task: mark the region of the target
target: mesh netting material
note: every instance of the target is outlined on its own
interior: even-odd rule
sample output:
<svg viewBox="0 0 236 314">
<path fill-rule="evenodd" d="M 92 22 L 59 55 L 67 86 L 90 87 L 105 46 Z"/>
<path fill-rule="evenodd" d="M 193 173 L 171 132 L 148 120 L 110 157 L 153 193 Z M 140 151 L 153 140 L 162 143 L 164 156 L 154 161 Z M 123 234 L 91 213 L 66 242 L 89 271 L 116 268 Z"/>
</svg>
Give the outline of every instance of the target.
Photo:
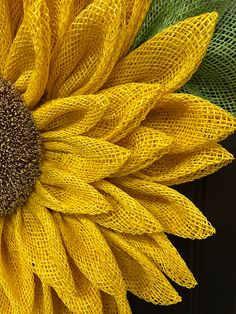
<svg viewBox="0 0 236 314">
<path fill-rule="evenodd" d="M 189 289 L 197 284 L 194 277 L 165 234 L 172 234 L 189 239 L 203 239 L 215 233 L 214 228 L 192 202 L 169 186 L 199 178 L 215 171 L 232 160 L 233 156 L 217 143 L 234 131 L 236 127 L 234 118 L 222 109 L 201 98 L 183 93 L 175 94 L 175 90 L 186 83 L 199 66 L 213 32 L 217 13 L 209 13 L 188 19 L 160 33 L 131 53 L 127 55 L 127 49 L 141 25 L 150 2 L 141 0 L 123 1 L 107 0 L 85 1 L 3 0 L 0 6 L 0 25 L 7 25 L 0 29 L 0 70 L 19 91 L 27 106 L 31 108 L 35 123 L 41 134 L 44 151 L 40 177 L 27 203 L 10 216 L 0 219 L 0 312 L 21 314 L 76 313 L 92 313 L 125 314 L 131 312 L 126 296 L 128 290 L 140 297 L 155 304 L 167 305 L 179 302 L 181 298 L 171 285 L 168 278 Z"/>
<path fill-rule="evenodd" d="M 153 0 L 149 11 L 143 25 L 130 49 L 134 49 L 157 33 L 169 26 L 188 17 L 213 10 L 220 12 L 220 18 L 217 25 L 215 33 L 207 51 L 207 53 L 199 69 L 189 82 L 182 88 L 182 91 L 200 96 L 212 102 L 221 106 L 236 116 L 236 85 L 235 80 L 236 58 L 235 50 L 236 40 L 236 2 L 225 0 L 212 0 L 208 1 L 198 0 L 180 0 L 176 1 L 160 0 Z"/>
</svg>

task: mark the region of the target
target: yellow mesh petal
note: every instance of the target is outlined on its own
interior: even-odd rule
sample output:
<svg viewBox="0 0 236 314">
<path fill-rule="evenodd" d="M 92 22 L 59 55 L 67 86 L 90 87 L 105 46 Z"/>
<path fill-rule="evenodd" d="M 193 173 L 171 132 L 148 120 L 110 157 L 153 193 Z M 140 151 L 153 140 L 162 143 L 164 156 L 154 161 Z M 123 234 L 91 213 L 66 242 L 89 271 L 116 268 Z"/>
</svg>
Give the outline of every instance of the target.
<svg viewBox="0 0 236 314">
<path fill-rule="evenodd" d="M 119 312 L 117 310 L 117 306 L 115 300 L 115 298 L 111 295 L 107 294 L 103 292 L 101 292 L 101 296 L 103 305 L 103 313 L 106 314 L 115 313 Z"/>
<path fill-rule="evenodd" d="M 7 56 L 9 52 L 12 41 L 12 37 L 11 20 L 9 9 L 8 5 L 7 0 L 1 0 L 0 5 L 0 73 L 2 73 L 4 68 L 4 66 Z"/>
<path fill-rule="evenodd" d="M 210 144 L 224 139 L 236 129 L 236 122 L 232 115 L 229 114 L 218 106 L 214 105 L 209 102 L 198 97 L 186 94 L 171 94 L 162 98 L 155 108 L 150 112 L 142 124 L 147 127 L 162 131 L 167 135 L 173 138 L 172 154 L 177 153 L 182 153 L 193 150 L 201 146 Z"/>
<path fill-rule="evenodd" d="M 23 1 L 23 5 L 24 13 L 28 10 L 31 5 L 33 4 L 34 0 L 21 0 Z"/>
<path fill-rule="evenodd" d="M 117 296 L 124 294 L 126 290 L 120 271 L 110 249 L 98 228 L 93 222 L 84 218 L 64 216 L 59 216 L 59 214 L 54 214 L 60 226 L 60 231 L 62 235 L 64 243 L 70 255 L 80 270 L 96 287 L 109 294 Z"/>
<path fill-rule="evenodd" d="M 161 84 L 166 91 L 174 91 L 188 81 L 201 62 L 213 33 L 217 16 L 217 12 L 203 14 L 195 17 L 189 18 L 166 29 L 161 32 L 143 44 L 138 48 L 129 54 L 116 65 L 113 70 L 105 85 L 107 87 L 132 82 L 157 82 Z"/>
<path fill-rule="evenodd" d="M 37 127 L 41 131 L 48 131 L 42 135 L 46 138 L 55 137 L 61 137 L 78 135 L 87 131 L 95 125 L 100 120 L 109 104 L 107 97 L 100 95 L 86 95 L 82 96 L 78 96 L 59 99 L 52 100 L 45 103 L 35 110 L 33 114 L 34 121 Z"/>
<path fill-rule="evenodd" d="M 85 7 L 94 0 L 79 0 L 81 1 L 73 0 L 46 0 L 47 5 L 49 10 L 51 27 L 52 41 L 52 58 L 54 61 L 57 57 L 57 54 L 71 23 L 72 23 L 74 19 Z"/>
<path fill-rule="evenodd" d="M 214 143 L 206 147 L 202 148 L 193 152 L 188 153 L 176 154 L 168 154 L 164 156 L 145 169 L 139 172 L 135 173 L 135 175 L 144 179 L 157 182 L 168 185 L 172 185 L 179 184 L 191 181 L 205 176 L 215 172 L 217 170 L 233 161 L 234 159 L 233 155 L 219 145 Z"/>
<path fill-rule="evenodd" d="M 103 314 L 112 314 L 123 313 L 132 314 L 128 301 L 125 294 L 123 297 L 114 297 L 110 295 L 103 292 L 101 292 L 101 296 L 103 305 Z"/>
<path fill-rule="evenodd" d="M 24 102 L 28 105 L 32 107 L 39 101 L 43 94 L 47 81 L 50 59 L 50 30 L 48 10 L 44 0 L 36 0 L 28 7 L 21 25 L 14 40 L 7 58 L 4 69 L 3 74 L 12 84 L 13 82 L 15 86 L 22 95 Z"/>
<path fill-rule="evenodd" d="M 112 209 L 109 203 L 94 189 L 90 189 L 86 188 L 79 191 L 75 189 L 66 189 L 45 185 L 40 184 L 38 181 L 35 186 L 35 192 L 41 200 L 41 202 L 46 208 L 57 211 L 69 214 L 98 214 L 105 213 Z M 89 194 L 84 194 L 88 189 Z M 91 200 L 91 196 L 94 196 L 95 198 Z M 80 195 L 76 192 L 80 192 L 81 197 Z"/>
<path fill-rule="evenodd" d="M 58 314 L 87 313 L 102 313 L 102 305 L 99 291 L 85 278 L 81 272 L 76 269 L 74 265 L 70 264 L 70 267 L 73 272 L 73 276 L 79 297 L 81 299 L 79 304 L 74 302 L 73 298 L 69 298 L 69 307 L 67 307 L 59 297 L 53 288 L 45 284 L 42 284 L 38 277 L 35 275 L 35 301 L 34 308 L 32 314 L 54 313 Z M 73 312 L 69 309 L 70 308 L 74 308 Z"/>
<path fill-rule="evenodd" d="M 123 138 L 143 121 L 148 113 L 156 104 L 163 93 L 158 84 L 139 84 L 133 83 L 129 84 L 126 84 L 107 89 L 100 93 L 109 99 L 109 105 L 103 116 L 93 129 L 88 131 L 88 136 L 102 138 L 112 142 L 117 142 Z"/>
<path fill-rule="evenodd" d="M 17 242 L 17 233 L 15 229 L 16 223 L 15 215 L 5 219 L 2 232 L 1 242 L 0 244 L 1 250 L 0 265 L 1 263 L 0 276 L 0 280 L 2 288 L 9 300 L 12 308 L 12 311 L 18 313 L 30 313 L 32 310 L 34 299 L 34 281 L 32 269 L 30 264 L 25 260 L 21 254 L 21 248 Z"/>
<path fill-rule="evenodd" d="M 122 235 L 113 232 L 106 229 L 101 229 L 112 250 L 119 266 L 122 272 L 123 277 L 127 285 L 129 291 L 143 299 L 154 304 L 170 305 L 178 302 L 182 300 L 159 269 L 139 251 L 124 240 Z"/>
<path fill-rule="evenodd" d="M 45 142 L 43 147 L 47 150 L 44 155 L 46 161 L 50 162 L 53 166 L 74 172 L 78 177 L 86 182 L 92 182 L 108 176 L 117 171 L 127 160 L 130 154 L 128 150 L 117 145 L 98 139 L 94 139 L 84 136 L 78 136 L 62 139 L 63 140 L 71 144 L 55 141 Z"/>
<path fill-rule="evenodd" d="M 37 276 L 38 275 L 34 275 L 35 289 L 35 296 L 33 309 L 32 314 L 40 314 L 45 313 L 50 314 L 54 314 L 54 310 L 52 300 L 52 288 L 49 286 L 45 284 L 43 284 Z"/>
<path fill-rule="evenodd" d="M 81 303 L 80 308 L 76 308 L 76 313 L 80 314 L 81 313 L 89 314 L 92 313 L 100 313 L 102 314 L 102 302 L 101 298 L 100 291 L 96 286 L 95 284 L 88 280 L 75 264 L 74 262 L 70 261 L 70 267 L 72 271 L 75 284 L 81 296 Z"/>
<path fill-rule="evenodd" d="M 54 290 L 52 290 L 53 303 L 54 307 L 54 313 L 59 314 L 72 314 L 74 313 L 69 310 L 58 296 Z"/>
<path fill-rule="evenodd" d="M 164 233 L 157 233 L 152 235 L 138 236 L 140 237 L 126 234 L 122 237 L 137 250 L 142 252 L 145 255 L 165 274 L 172 280 L 180 285 L 188 288 L 192 288 L 196 285 L 196 281 L 193 276 L 193 275 L 184 262 L 177 251 L 165 235 Z"/>
<path fill-rule="evenodd" d="M 106 214 L 102 214 L 91 217 L 91 219 L 102 226 L 121 232 L 136 234 L 150 233 L 157 232 L 161 232 L 163 229 L 159 222 L 155 219 L 153 215 L 142 206 L 139 202 L 117 187 L 109 182 L 104 180 L 105 181 L 100 181 L 93 184 L 104 196 L 110 203 L 113 209 L 113 210 Z"/>
<path fill-rule="evenodd" d="M 0 276 L 0 309 L 2 313 L 11 313 L 13 309 L 12 309 L 9 298 L 5 292 L 3 287 L 4 283 L 2 281 L 2 275 L 1 273 Z M 0 217 L 0 239 L 1 255 L 2 253 L 3 255 L 4 251 L 2 248 L 2 235 L 4 220 L 4 218 Z M 0 272 L 2 273 L 2 271 Z"/>
<path fill-rule="evenodd" d="M 26 208 L 22 208 L 18 215 L 21 222 L 16 225 L 16 228 L 20 236 L 21 253 L 23 258 L 31 263 L 34 272 L 40 279 L 42 283 L 54 288 L 57 293 L 64 303 L 73 313 L 84 304 L 78 289 L 75 284 L 65 250 L 60 235 L 59 229 L 55 223 L 51 213 L 40 204 L 40 200 L 35 197 L 32 197 L 28 200 Z"/>
<path fill-rule="evenodd" d="M 163 227 L 165 232 L 174 234 L 183 238 L 202 239 L 213 234 L 215 230 L 207 220 L 205 216 L 201 213 L 191 201 L 187 198 L 173 189 L 161 184 L 131 177 L 126 177 L 112 180 L 117 185 L 133 197 L 156 217 Z"/>
<path fill-rule="evenodd" d="M 169 152 L 173 141 L 171 137 L 160 131 L 145 127 L 137 127 L 132 131 L 124 138 L 120 141 L 117 144 L 130 150 L 131 152 L 130 156 L 124 165 L 114 174 L 111 176 L 123 176 L 137 171 L 145 168 L 151 164 L 156 160 L 160 158 L 165 154 Z"/>
<path fill-rule="evenodd" d="M 120 54 L 120 56 L 127 52 L 128 48 L 130 47 L 134 40 L 138 31 L 140 28 L 143 22 L 149 7 L 151 3 L 151 0 L 126 0 L 126 22 L 125 35 L 123 45 Z"/>
<path fill-rule="evenodd" d="M 9 10 L 10 18 L 11 29 L 13 37 L 14 38 L 21 22 L 22 21 L 23 11 L 23 1 L 21 0 L 7 0 Z"/>
<path fill-rule="evenodd" d="M 194 287 L 197 283 L 192 273 L 188 268 L 186 264 L 179 254 L 177 250 L 172 244 L 164 233 L 160 234 L 154 234 L 149 237 L 154 239 L 155 243 L 153 248 L 144 252 L 151 258 L 155 265 L 158 265 L 163 272 L 167 275 L 174 281 L 180 285 L 185 287 L 190 288 Z M 157 253 L 155 249 L 156 245 L 160 246 L 160 251 Z"/>
<path fill-rule="evenodd" d="M 43 205 L 48 208 L 70 214 L 89 214 L 91 215 L 105 213 L 113 209 L 112 208 L 107 200 L 92 186 L 84 182 L 71 172 L 50 166 L 50 164 L 44 163 L 42 167 L 42 174 L 40 178 L 40 182 L 37 182 L 35 186 L 35 192 L 40 198 Z"/>
<path fill-rule="evenodd" d="M 0 244 L 1 242 L 2 235 L 4 223 L 5 218 L 4 217 L 0 217 Z"/>
<path fill-rule="evenodd" d="M 95 313 L 102 314 L 102 304 L 100 292 L 80 271 L 71 260 L 72 259 L 68 257 L 69 261 L 70 268 L 72 272 L 76 288 L 77 288 L 77 293 L 80 299 L 80 304 L 74 302 L 73 298 L 69 299 L 68 307 L 63 303 L 63 299 L 61 300 L 52 288 L 52 293 L 54 309 L 54 313 L 58 314 L 60 313 L 65 314 L 69 313 L 78 314 L 84 313 L 85 314 Z M 74 308 L 73 312 L 68 309 Z"/>
<path fill-rule="evenodd" d="M 55 62 L 51 67 L 49 82 L 48 87 L 49 97 L 54 98 L 70 96 L 75 90 L 77 94 L 92 93 L 99 89 L 106 80 L 118 58 L 124 34 L 124 25 L 123 21 L 125 16 L 125 6 L 123 1 L 111 0 L 97 0 L 87 7 L 75 18 L 63 40 L 63 42 Z"/>
<path fill-rule="evenodd" d="M 21 0 L 1 0 L 0 7 L 0 71 L 1 75 L 3 73 L 6 60 L 11 47 L 12 42 L 15 35 L 21 19 L 23 14 L 23 4 Z"/>
<path fill-rule="evenodd" d="M 58 290 L 63 289 L 66 291 L 73 291 L 73 285 L 72 276 L 68 266 L 68 262 L 66 256 L 60 237 L 59 231 L 58 231 L 51 215 L 47 210 L 40 205 L 39 200 L 35 197 L 27 202 L 27 207 L 21 210 L 21 217 L 19 217 L 21 224 L 19 228 L 19 233 L 21 234 L 22 250 L 22 255 L 33 264 L 34 271 L 43 283 L 50 285 Z"/>
<path fill-rule="evenodd" d="M 1 286 L 0 284 L 0 307 L 1 313 L 11 313 L 13 312 L 13 308 L 12 308 L 9 300 L 7 296 Z"/>
</svg>

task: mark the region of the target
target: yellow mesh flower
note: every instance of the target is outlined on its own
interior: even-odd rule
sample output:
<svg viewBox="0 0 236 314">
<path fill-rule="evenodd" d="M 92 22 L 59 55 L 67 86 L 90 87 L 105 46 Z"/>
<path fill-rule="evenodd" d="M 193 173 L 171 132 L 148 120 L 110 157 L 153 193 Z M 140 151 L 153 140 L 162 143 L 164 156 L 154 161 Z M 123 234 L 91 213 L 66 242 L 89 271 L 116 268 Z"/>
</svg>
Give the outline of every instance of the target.
<svg viewBox="0 0 236 314">
<path fill-rule="evenodd" d="M 192 239 L 202 239 L 213 234 L 215 230 L 193 203 L 169 186 L 193 180 L 211 173 L 230 162 L 234 157 L 217 143 L 235 130 L 235 122 L 231 115 L 213 104 L 198 97 L 174 92 L 188 81 L 201 62 L 214 30 L 218 13 L 208 13 L 185 20 L 161 32 L 129 54 L 128 49 L 141 25 L 150 4 L 151 0 L 80 0 L 2 0 L 0 6 L 0 73 L 3 78 L 0 82 L 0 103 L 1 115 L 8 110 L 0 122 L 5 137 L 0 141 L 1 164 L 0 169 L 8 183 L 0 181 L 0 207 L 2 214 L 0 218 L 0 312 L 17 314 L 80 313 L 118 313 L 123 314 L 131 312 L 126 296 L 127 290 L 147 301 L 165 306 L 182 300 L 166 277 L 189 289 L 197 284 L 195 279 L 165 233 Z M 34 125 L 27 128 L 25 107 L 32 115 Z M 19 125 L 24 136 L 19 135 Z M 36 130 L 41 134 L 39 141 Z M 39 166 L 40 174 L 36 171 Z"/>
</svg>

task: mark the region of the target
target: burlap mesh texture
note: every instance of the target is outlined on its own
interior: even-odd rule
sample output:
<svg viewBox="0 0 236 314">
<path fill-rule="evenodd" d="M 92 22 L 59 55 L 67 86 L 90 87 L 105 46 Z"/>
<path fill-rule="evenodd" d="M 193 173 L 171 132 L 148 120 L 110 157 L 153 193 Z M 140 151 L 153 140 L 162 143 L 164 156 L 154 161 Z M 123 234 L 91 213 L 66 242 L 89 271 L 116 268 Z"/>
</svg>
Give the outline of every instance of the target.
<svg viewBox="0 0 236 314">
<path fill-rule="evenodd" d="M 220 108 L 196 96 L 174 93 L 176 89 L 185 84 L 200 64 L 214 29 L 216 14 L 212 13 L 189 19 L 159 34 L 127 56 L 127 48 L 133 40 L 142 22 L 149 3 L 142 0 L 126 1 L 99 0 L 95 1 L 47 1 L 41 0 L 15 1 L 3 0 L 0 13 L 0 20 L 6 28 L 0 47 L 1 71 L 18 89 L 27 105 L 31 108 L 36 126 L 40 131 L 44 146 L 44 159 L 41 169 L 42 173 L 28 202 L 12 215 L 0 220 L 0 265 L 0 312 L 17 314 L 78 313 L 131 313 L 126 296 L 127 289 L 145 300 L 158 304 L 172 304 L 182 300 L 170 284 L 167 277 L 188 288 L 193 287 L 196 281 L 186 265 L 168 239 L 165 233 L 192 239 L 202 239 L 216 232 L 212 226 L 192 202 L 168 186 L 192 180 L 213 172 L 234 158 L 217 143 L 235 130 L 234 118 Z"/>
<path fill-rule="evenodd" d="M 215 33 L 207 51 L 207 53 L 201 65 L 196 73 L 192 78 L 182 89 L 182 91 L 202 97 L 222 107 L 236 116 L 236 85 L 235 81 L 236 61 L 235 47 L 236 43 L 236 2 L 227 0 L 212 0 L 208 1 L 198 0 L 179 0 L 175 1 L 161 0 L 153 0 L 145 20 L 130 50 L 134 49 L 157 33 L 175 23 L 184 19 L 198 14 L 215 10 L 219 12 L 220 16 Z"/>
</svg>

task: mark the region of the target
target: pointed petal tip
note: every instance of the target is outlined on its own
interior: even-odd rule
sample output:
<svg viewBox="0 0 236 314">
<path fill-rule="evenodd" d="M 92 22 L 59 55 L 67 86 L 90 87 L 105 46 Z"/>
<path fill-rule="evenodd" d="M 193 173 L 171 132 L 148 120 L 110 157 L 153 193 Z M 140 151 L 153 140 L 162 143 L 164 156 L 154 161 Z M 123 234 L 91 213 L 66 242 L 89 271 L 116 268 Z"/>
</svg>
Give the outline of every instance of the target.
<svg viewBox="0 0 236 314">
<path fill-rule="evenodd" d="M 207 12 L 200 15 L 203 19 L 208 19 L 210 23 L 212 23 L 216 24 L 219 16 L 219 13 L 216 11 L 210 11 L 212 12 Z"/>
<path fill-rule="evenodd" d="M 231 153 L 229 151 L 227 155 L 226 158 L 227 156 L 226 161 L 226 165 L 232 163 L 235 159 L 234 155 Z"/>
<path fill-rule="evenodd" d="M 190 284 L 184 286 L 184 288 L 186 288 L 190 290 L 191 289 L 197 288 L 195 287 L 199 284 L 198 283 L 195 279 L 190 283 L 192 284 L 188 283 Z"/>
<path fill-rule="evenodd" d="M 216 234 L 216 230 L 212 225 L 212 234 L 210 235 L 212 235 Z"/>
<path fill-rule="evenodd" d="M 192 289 L 196 287 L 198 284 L 198 283 L 195 278 L 193 274 L 191 274 L 193 273 L 189 271 L 188 281 L 185 282 L 180 284 L 181 283 L 175 282 L 179 285 L 188 289 Z"/>
<path fill-rule="evenodd" d="M 165 305 L 171 305 L 176 304 L 182 302 L 182 298 L 176 291 L 176 295 L 172 298 L 174 299 L 170 299 Z"/>
<path fill-rule="evenodd" d="M 219 15 L 220 14 L 216 11 L 213 11 L 209 13 L 210 16 L 212 20 L 216 21 L 218 19 Z"/>
<path fill-rule="evenodd" d="M 209 223 L 211 222 L 208 222 L 208 226 L 204 228 L 206 229 L 205 230 L 196 235 L 193 239 L 202 240 L 203 240 L 214 235 L 215 233 L 216 235 L 216 229 Z"/>
<path fill-rule="evenodd" d="M 208 231 L 205 235 L 202 235 L 204 236 L 199 239 L 207 239 L 209 237 L 214 236 L 212 235 L 216 234 L 216 229 L 212 226 L 211 226 Z"/>
<path fill-rule="evenodd" d="M 191 288 L 189 289 L 194 288 L 198 285 L 198 283 L 194 277 L 193 275 L 191 286 L 190 286 L 186 288 Z"/>
</svg>

